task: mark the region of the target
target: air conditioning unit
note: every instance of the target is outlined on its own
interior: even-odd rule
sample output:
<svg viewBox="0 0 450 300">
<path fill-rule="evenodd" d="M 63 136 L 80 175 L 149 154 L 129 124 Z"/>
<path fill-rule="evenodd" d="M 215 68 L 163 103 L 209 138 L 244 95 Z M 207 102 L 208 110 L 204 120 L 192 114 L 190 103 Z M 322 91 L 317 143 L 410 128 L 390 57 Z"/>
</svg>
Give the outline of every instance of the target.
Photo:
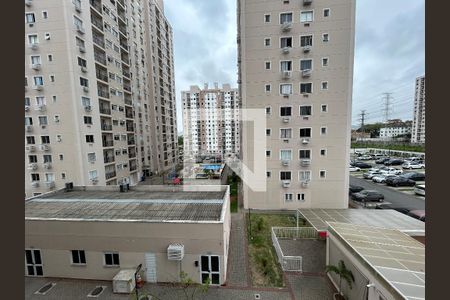
<svg viewBox="0 0 450 300">
<path fill-rule="evenodd" d="M 168 260 L 174 260 L 181 261 L 184 257 L 184 245 L 179 243 L 173 243 L 168 246 L 167 251 Z"/>
<path fill-rule="evenodd" d="M 35 85 L 34 84 L 33 89 L 39 91 L 43 90 L 43 85 Z"/>
<path fill-rule="evenodd" d="M 88 91 L 89 93 L 89 87 L 85 86 L 83 86 L 83 91 L 87 93 Z"/>
<path fill-rule="evenodd" d="M 307 45 L 309 46 L 303 46 L 302 48 L 304 53 L 307 53 L 311 51 L 311 46 Z"/>
<path fill-rule="evenodd" d="M 301 159 L 300 161 L 300 165 L 306 167 L 306 166 L 310 166 L 311 162 L 311 160 L 309 159 Z"/>
<path fill-rule="evenodd" d="M 85 73 L 88 71 L 86 67 L 82 66 L 81 65 L 81 70 L 84 74 Z"/>
<path fill-rule="evenodd" d="M 312 72 L 312 70 L 310 69 L 304 69 L 306 70 L 302 70 L 302 76 L 305 77 L 310 77 Z"/>
<path fill-rule="evenodd" d="M 32 132 L 33 130 L 33 126 L 31 125 L 26 125 L 26 127 L 25 127 L 27 132 Z"/>
<path fill-rule="evenodd" d="M 283 48 L 282 49 L 282 53 L 284 54 L 288 54 L 290 51 L 291 47 L 285 47 Z"/>
<path fill-rule="evenodd" d="M 39 181 L 32 181 L 31 186 L 34 187 L 39 187 Z"/>
<path fill-rule="evenodd" d="M 32 163 L 28 165 L 28 169 L 31 170 L 37 170 L 38 166 L 37 163 Z"/>
<path fill-rule="evenodd" d="M 289 123 L 290 119 L 290 117 L 284 117 L 283 119 L 283 123 Z"/>
<path fill-rule="evenodd" d="M 289 165 L 289 161 L 287 160 L 283 160 L 282 163 L 283 166 L 288 166 Z"/>
<path fill-rule="evenodd" d="M 84 105 L 84 109 L 86 112 L 90 112 L 92 109 L 92 107 L 90 105 L 86 105 L 85 107 Z"/>
<path fill-rule="evenodd" d="M 26 146 L 26 151 L 30 152 L 34 152 L 36 149 L 36 147 L 32 145 L 28 145 L 30 146 Z"/>
<path fill-rule="evenodd" d="M 113 281 L 113 293 L 125 294 L 129 294 L 132 293 L 135 287 L 135 270 L 129 269 L 131 270 L 122 270 L 120 271 L 114 276 Z"/>
<path fill-rule="evenodd" d="M 97 184 L 98 183 L 98 179 L 96 176 L 95 178 L 91 178 L 90 180 L 93 184 Z"/>
<path fill-rule="evenodd" d="M 30 44 L 29 47 L 33 50 L 37 50 L 38 48 L 38 44 L 36 43 L 32 43 L 34 44 Z"/>
<path fill-rule="evenodd" d="M 30 107 L 31 106 L 25 106 L 25 111 L 29 111 Z"/>
<path fill-rule="evenodd" d="M 305 5 L 311 5 L 312 4 L 312 0 L 303 0 L 303 5 L 307 6 Z"/>
<path fill-rule="evenodd" d="M 303 143 L 301 144 L 308 144 L 309 143 L 309 139 L 307 138 L 303 138 L 301 142 Z"/>
<path fill-rule="evenodd" d="M 46 144 L 42 144 L 44 145 L 40 145 L 42 146 L 40 147 L 42 151 L 49 151 L 50 150 L 50 146 Z"/>
<path fill-rule="evenodd" d="M 48 181 L 47 183 L 46 181 L 47 188 L 54 188 L 55 186 L 55 182 L 53 181 Z"/>
<path fill-rule="evenodd" d="M 85 53 L 86 52 L 86 48 L 83 46 L 79 46 L 79 50 L 81 53 Z"/>
<path fill-rule="evenodd" d="M 32 5 L 32 0 L 25 0 L 25 5 L 29 7 Z"/>
<path fill-rule="evenodd" d="M 290 22 L 285 22 L 287 23 L 283 23 L 281 26 L 281 30 L 284 32 L 287 32 L 291 30 L 292 28 L 292 23 Z"/>
<path fill-rule="evenodd" d="M 79 31 L 79 33 L 84 34 L 85 32 L 85 31 L 82 25 L 76 25 L 76 29 L 78 33 Z"/>
<path fill-rule="evenodd" d="M 41 68 L 41 64 L 39 63 L 35 63 L 37 64 L 32 64 L 32 69 L 36 70 L 40 70 Z"/>
<path fill-rule="evenodd" d="M 309 185 L 310 180 L 309 182 L 309 180 L 305 180 L 301 182 L 302 187 L 308 187 Z"/>
<path fill-rule="evenodd" d="M 309 120 L 309 116 L 303 116 L 302 119 L 305 120 Z"/>
<path fill-rule="evenodd" d="M 52 163 L 48 162 L 44 164 L 44 168 L 47 169 L 51 169 L 52 167 Z"/>
<path fill-rule="evenodd" d="M 42 104 L 38 106 L 38 110 L 41 111 L 41 112 L 46 110 L 46 105 L 44 104 Z"/>
<path fill-rule="evenodd" d="M 282 93 L 283 97 L 287 98 L 291 95 L 288 93 L 284 92 Z"/>
<path fill-rule="evenodd" d="M 282 71 L 282 78 L 285 79 L 291 78 L 291 71 Z"/>
<path fill-rule="evenodd" d="M 286 188 L 290 187 L 291 183 L 290 180 L 286 180 L 282 181 L 282 185 L 285 189 Z"/>
</svg>

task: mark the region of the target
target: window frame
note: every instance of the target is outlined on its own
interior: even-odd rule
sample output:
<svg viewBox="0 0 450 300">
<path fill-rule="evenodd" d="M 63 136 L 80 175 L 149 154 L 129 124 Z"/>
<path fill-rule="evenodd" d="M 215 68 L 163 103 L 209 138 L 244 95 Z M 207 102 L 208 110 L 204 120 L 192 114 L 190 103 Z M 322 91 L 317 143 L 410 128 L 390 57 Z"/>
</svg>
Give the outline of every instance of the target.
<svg viewBox="0 0 450 300">
<path fill-rule="evenodd" d="M 321 63 L 322 67 L 328 67 L 329 65 L 329 57 L 322 57 L 321 59 Z M 326 58 L 327 63 L 325 66 L 324 61 Z"/>
<path fill-rule="evenodd" d="M 323 135 L 327 135 L 328 133 L 327 126 L 321 126 L 320 129 L 320 135 L 322 136 Z M 325 129 L 325 131 L 323 134 L 322 130 Z"/>
<path fill-rule="evenodd" d="M 313 116 L 313 105 L 309 104 L 305 105 L 299 105 L 299 116 L 302 117 L 308 117 Z M 302 112 L 302 107 L 310 107 L 310 114 L 308 115 L 303 115 Z"/>
<path fill-rule="evenodd" d="M 115 268 L 120 267 L 120 256 L 119 252 L 115 251 L 107 251 L 103 252 L 103 266 L 106 267 L 111 267 Z M 111 258 L 112 264 L 107 264 L 106 257 L 106 255 L 111 255 Z M 118 264 L 114 262 L 114 255 L 117 255 L 118 263 Z"/>
<path fill-rule="evenodd" d="M 299 45 L 300 47 L 304 47 L 308 46 L 313 47 L 314 43 L 314 34 L 304 34 L 299 36 Z M 302 37 L 311 37 L 311 45 L 306 45 L 302 46 Z"/>
<path fill-rule="evenodd" d="M 293 152 L 292 149 L 280 149 L 279 152 L 279 160 L 282 161 L 292 161 L 293 159 L 292 160 L 293 156 Z M 289 152 L 289 159 L 283 159 L 282 156 L 282 152 Z"/>
<path fill-rule="evenodd" d="M 283 105 L 279 107 L 279 116 L 282 117 L 292 117 L 293 115 L 293 106 L 291 105 Z M 282 109 L 284 108 L 290 108 L 290 114 L 288 115 L 282 115 Z"/>
<path fill-rule="evenodd" d="M 300 13 L 299 18 L 300 16 L 300 23 L 310 23 L 314 22 L 314 9 L 309 9 L 311 10 L 301 10 Z M 305 13 L 311 13 L 312 17 L 311 15 L 311 20 L 302 21 L 302 14 Z"/>
<path fill-rule="evenodd" d="M 280 170 L 279 173 L 279 179 L 281 182 L 284 181 L 292 181 L 292 171 L 290 170 Z M 282 178 L 281 174 L 283 173 L 287 173 L 285 174 L 289 173 L 290 175 L 290 179 L 282 179 Z"/>
<path fill-rule="evenodd" d="M 285 12 L 281 12 L 279 13 L 279 17 L 278 19 L 279 25 L 282 25 L 285 24 L 281 22 L 281 15 L 285 14 L 289 14 L 291 15 L 291 19 L 290 23 L 293 24 L 294 22 L 294 12 L 292 11 L 283 11 Z"/>
<path fill-rule="evenodd" d="M 85 250 L 70 250 L 71 254 L 70 256 L 71 264 L 71 265 L 78 266 L 86 266 L 87 264 L 86 255 Z M 74 259 L 74 251 L 76 251 L 78 258 L 80 262 L 75 262 Z M 83 263 L 81 257 L 80 253 L 83 252 L 84 261 Z"/>
<path fill-rule="evenodd" d="M 280 36 L 279 41 L 279 48 L 282 49 L 286 48 L 290 48 L 292 49 L 294 45 L 294 36 Z M 291 40 L 291 46 L 282 47 L 282 40 L 284 39 L 288 39 L 290 38 Z"/>
<path fill-rule="evenodd" d="M 294 202 L 294 194 L 292 193 L 284 193 L 283 195 L 283 199 L 285 203 L 290 203 Z M 289 197 L 286 196 L 290 195 L 290 198 L 291 199 L 286 199 L 289 198 Z"/>
<path fill-rule="evenodd" d="M 312 127 L 299 127 L 299 136 L 300 138 L 311 138 L 312 136 Z M 301 130 L 303 129 L 309 129 L 310 131 L 310 136 L 304 136 L 302 137 L 301 134 Z"/>
<path fill-rule="evenodd" d="M 298 156 L 299 160 L 306 159 L 312 160 L 312 150 L 310 149 L 298 149 Z M 300 153 L 303 151 L 307 151 L 308 154 L 309 152 L 309 157 L 304 157 L 302 158 Z"/>
<path fill-rule="evenodd" d="M 331 9 L 329 8 L 323 8 L 323 12 L 322 16 L 325 18 L 330 17 L 331 15 Z M 325 15 L 325 11 L 328 11 L 328 15 Z"/>
<path fill-rule="evenodd" d="M 269 13 L 265 13 L 263 19 L 263 20 L 265 24 L 270 23 L 271 23 L 271 14 Z M 269 17 L 269 21 L 266 21 L 266 17 L 268 16 Z"/>
<path fill-rule="evenodd" d="M 300 82 L 299 87 L 300 91 L 299 89 L 300 94 L 313 94 L 314 89 L 313 88 L 314 84 L 313 86 L 313 82 Z M 301 89 L 302 85 L 306 85 L 309 84 L 311 85 L 311 91 L 309 92 L 302 92 Z"/>
<path fill-rule="evenodd" d="M 263 43 L 264 47 L 270 47 L 272 46 L 271 42 L 271 38 L 269 37 L 264 37 Z M 266 41 L 270 42 L 269 43 L 267 46 Z"/>
<path fill-rule="evenodd" d="M 281 140 L 292 139 L 293 137 L 293 130 L 290 126 L 290 128 L 280 128 L 279 131 L 279 139 Z M 290 137 L 282 137 L 282 130 L 290 130 Z"/>
<path fill-rule="evenodd" d="M 321 90 L 324 91 L 329 90 L 329 88 L 328 81 L 321 81 Z M 324 83 L 326 87 L 324 89 Z"/>
</svg>

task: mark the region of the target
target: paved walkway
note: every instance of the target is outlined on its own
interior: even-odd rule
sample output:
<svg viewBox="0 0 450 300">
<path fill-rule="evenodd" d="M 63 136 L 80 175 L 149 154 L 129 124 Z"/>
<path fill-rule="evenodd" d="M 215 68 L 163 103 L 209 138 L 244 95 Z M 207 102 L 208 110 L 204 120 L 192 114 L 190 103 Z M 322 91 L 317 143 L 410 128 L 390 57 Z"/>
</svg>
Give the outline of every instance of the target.
<svg viewBox="0 0 450 300">
<path fill-rule="evenodd" d="M 287 274 L 286 276 L 290 285 L 292 291 L 296 299 L 307 300 L 324 300 L 333 299 L 333 294 L 334 292 L 331 285 L 326 277 L 318 276 L 309 276 L 294 274 Z"/>
<path fill-rule="evenodd" d="M 302 262 L 303 272 L 314 273 L 324 273 L 326 264 L 326 241 L 321 240 L 309 239 L 299 239 L 295 240 L 279 239 L 279 243 L 284 255 L 289 256 L 302 256 Z"/>
<path fill-rule="evenodd" d="M 231 232 L 230 237 L 229 256 L 228 258 L 230 263 L 229 264 L 227 285 L 229 286 L 244 287 L 249 286 L 249 280 L 247 272 L 248 268 L 247 254 L 245 244 L 246 239 L 245 232 L 245 227 L 244 214 L 240 213 L 232 213 L 231 216 Z"/>
</svg>

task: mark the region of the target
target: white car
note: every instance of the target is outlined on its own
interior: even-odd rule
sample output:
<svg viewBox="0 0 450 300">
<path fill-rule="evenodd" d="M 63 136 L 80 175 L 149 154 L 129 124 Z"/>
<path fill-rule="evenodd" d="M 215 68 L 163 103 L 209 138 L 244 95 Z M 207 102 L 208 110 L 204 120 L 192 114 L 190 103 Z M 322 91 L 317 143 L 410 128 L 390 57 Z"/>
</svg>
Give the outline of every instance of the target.
<svg viewBox="0 0 450 300">
<path fill-rule="evenodd" d="M 390 177 L 396 177 L 396 175 L 388 175 L 378 174 L 380 175 L 376 175 L 372 177 L 372 181 L 378 183 L 385 183 L 386 179 Z"/>
<path fill-rule="evenodd" d="M 359 156 L 359 160 L 372 160 L 372 156 L 368 155 L 364 155 L 360 157 Z"/>
<path fill-rule="evenodd" d="M 361 169 L 359 167 L 349 166 L 349 171 L 352 172 L 360 171 Z"/>
<path fill-rule="evenodd" d="M 421 163 L 419 163 L 412 161 L 406 161 L 402 166 L 403 169 L 424 169 L 425 167 L 425 165 Z"/>
<path fill-rule="evenodd" d="M 415 194 L 422 195 L 420 196 L 425 196 L 425 184 L 417 184 L 414 189 Z"/>
<path fill-rule="evenodd" d="M 399 175 L 403 173 L 403 170 L 392 167 L 390 167 L 386 169 L 379 171 L 382 173 L 380 174 L 387 175 Z"/>
</svg>

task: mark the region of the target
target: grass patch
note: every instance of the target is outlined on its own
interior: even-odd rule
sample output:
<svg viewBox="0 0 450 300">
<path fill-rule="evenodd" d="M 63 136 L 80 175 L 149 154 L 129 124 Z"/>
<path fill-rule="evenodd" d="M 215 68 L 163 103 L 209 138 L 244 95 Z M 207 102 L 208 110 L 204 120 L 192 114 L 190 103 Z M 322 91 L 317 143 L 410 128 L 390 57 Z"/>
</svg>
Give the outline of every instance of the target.
<svg viewBox="0 0 450 300">
<path fill-rule="evenodd" d="M 241 178 L 237 177 L 233 172 L 233 175 L 228 176 L 227 180 L 227 184 L 230 185 L 230 209 L 231 213 L 237 213 L 238 211 L 238 199 L 237 201 L 238 195 L 238 183 L 240 179 Z"/>
<path fill-rule="evenodd" d="M 238 205 L 237 196 L 230 196 L 230 209 L 231 213 L 237 213 L 238 211 Z"/>
<path fill-rule="evenodd" d="M 296 227 L 296 222 L 295 215 L 279 214 L 250 214 L 250 222 L 247 215 L 248 229 L 251 238 L 248 245 L 249 256 L 249 260 L 252 278 L 252 285 L 258 287 L 285 287 L 285 284 L 283 280 L 283 273 L 281 267 L 278 262 L 278 258 L 275 250 L 272 244 L 271 235 L 271 227 L 279 226 L 282 227 Z"/>
<path fill-rule="evenodd" d="M 407 144 L 396 144 L 374 143 L 356 143 L 354 142 L 351 144 L 351 148 L 373 148 L 380 149 L 393 150 L 402 151 L 421 152 L 425 152 L 425 145 Z"/>
</svg>

